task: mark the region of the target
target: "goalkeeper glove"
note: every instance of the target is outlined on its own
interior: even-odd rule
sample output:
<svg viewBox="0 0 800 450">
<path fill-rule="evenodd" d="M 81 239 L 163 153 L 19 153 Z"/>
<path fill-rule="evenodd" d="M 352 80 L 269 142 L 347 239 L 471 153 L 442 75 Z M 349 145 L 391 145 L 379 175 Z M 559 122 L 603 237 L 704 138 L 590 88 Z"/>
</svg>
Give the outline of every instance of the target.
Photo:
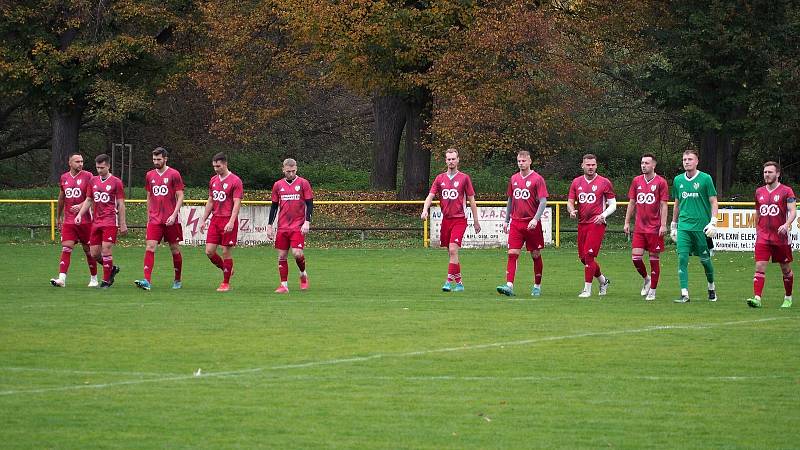
<svg viewBox="0 0 800 450">
<path fill-rule="evenodd" d="M 717 231 L 717 225 L 718 219 L 714 216 L 709 223 L 704 227 L 703 231 L 707 237 L 712 238 L 716 237 Z"/>
<path fill-rule="evenodd" d="M 670 235 L 671 239 L 675 242 L 677 242 L 677 224 L 676 222 L 672 222 L 670 226 Z"/>
</svg>

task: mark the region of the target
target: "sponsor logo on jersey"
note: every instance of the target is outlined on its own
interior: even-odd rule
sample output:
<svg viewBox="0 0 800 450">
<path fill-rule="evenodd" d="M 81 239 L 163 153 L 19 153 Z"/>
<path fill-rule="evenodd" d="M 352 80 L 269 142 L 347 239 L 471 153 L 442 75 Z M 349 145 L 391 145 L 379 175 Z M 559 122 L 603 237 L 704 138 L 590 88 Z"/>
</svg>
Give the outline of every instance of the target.
<svg viewBox="0 0 800 450">
<path fill-rule="evenodd" d="M 457 199 L 459 195 L 458 190 L 454 189 L 444 189 L 441 194 L 442 198 L 442 199 L 451 200 Z"/>
<path fill-rule="evenodd" d="M 780 212 L 779 206 L 774 204 L 768 205 L 761 205 L 759 208 L 759 215 L 764 216 L 773 216 L 771 217 L 777 216 Z"/>
<path fill-rule="evenodd" d="M 647 204 L 649 205 L 655 203 L 656 198 L 654 194 L 652 193 L 638 193 L 636 200 L 638 204 Z"/>
<path fill-rule="evenodd" d="M 700 198 L 699 193 L 695 192 L 682 192 L 681 196 L 683 199 L 690 198 Z"/>
<path fill-rule="evenodd" d="M 597 199 L 595 193 L 580 193 L 578 196 L 578 202 L 583 204 L 588 203 L 595 203 Z"/>
<path fill-rule="evenodd" d="M 280 196 L 281 200 L 284 201 L 300 200 L 300 194 L 285 194 Z"/>
<path fill-rule="evenodd" d="M 517 188 L 513 190 L 513 198 L 516 199 L 521 199 L 526 200 L 530 198 L 531 194 L 529 190 L 527 189 L 525 189 Z"/>
</svg>

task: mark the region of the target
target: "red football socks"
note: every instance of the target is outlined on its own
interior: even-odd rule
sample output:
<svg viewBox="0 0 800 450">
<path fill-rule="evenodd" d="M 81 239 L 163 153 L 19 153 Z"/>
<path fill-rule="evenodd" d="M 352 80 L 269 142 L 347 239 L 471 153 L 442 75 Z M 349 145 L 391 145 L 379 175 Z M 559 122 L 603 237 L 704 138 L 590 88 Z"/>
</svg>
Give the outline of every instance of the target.
<svg viewBox="0 0 800 450">
<path fill-rule="evenodd" d="M 299 256 L 301 257 L 295 258 L 295 260 L 299 270 L 302 274 L 305 270 L 306 265 L 304 256 Z"/>
<path fill-rule="evenodd" d="M 519 255 L 515 254 L 509 253 L 507 263 L 507 282 L 514 283 L 515 277 Z"/>
<path fill-rule="evenodd" d="M 650 289 L 656 289 L 659 281 L 660 275 L 660 259 L 658 255 L 653 255 L 651 254 L 649 259 L 651 267 L 651 271 L 650 278 L 651 276 Z"/>
<path fill-rule="evenodd" d="M 223 283 L 229 283 L 230 279 L 233 274 L 233 267 L 234 263 L 232 258 L 223 260 Z"/>
<path fill-rule="evenodd" d="M 785 290 L 785 294 L 786 296 L 790 296 L 792 295 L 793 287 L 793 273 L 791 270 L 788 274 L 784 274 L 783 279 L 784 286 Z"/>
<path fill-rule="evenodd" d="M 62 249 L 59 267 L 59 273 L 67 274 L 69 269 L 71 258 L 72 249 L 68 247 L 64 246 Z"/>
<path fill-rule="evenodd" d="M 111 255 L 106 256 L 102 256 L 103 274 L 103 281 L 104 281 L 109 283 L 113 265 L 113 259 Z"/>
<path fill-rule="evenodd" d="M 632 255 L 632 260 L 633 264 L 638 272 L 642 278 L 647 278 L 647 270 L 645 265 L 643 259 L 642 255 Z"/>
<path fill-rule="evenodd" d="M 210 261 L 217 267 L 221 270 L 224 270 L 222 258 L 216 253 L 212 254 L 214 255 L 209 256 Z"/>
<path fill-rule="evenodd" d="M 761 297 L 764 288 L 765 282 L 765 273 L 763 272 L 756 271 L 754 275 L 753 282 L 753 289 L 754 295 Z"/>
<path fill-rule="evenodd" d="M 533 257 L 534 279 L 534 284 L 539 285 L 541 284 L 543 271 L 543 259 L 540 254 L 538 257 Z"/>
<path fill-rule="evenodd" d="M 174 271 L 174 281 L 181 281 L 182 271 L 182 253 L 173 253 L 172 256 Z"/>
<path fill-rule="evenodd" d="M 278 266 L 280 278 L 281 283 L 282 282 L 287 282 L 288 280 L 288 263 L 287 259 L 283 258 L 279 258 L 278 262 Z"/>
<path fill-rule="evenodd" d="M 143 265 L 144 278 L 149 282 L 151 281 L 151 277 L 153 269 L 153 266 L 155 258 L 155 252 L 146 250 L 144 257 L 144 267 Z"/>
</svg>

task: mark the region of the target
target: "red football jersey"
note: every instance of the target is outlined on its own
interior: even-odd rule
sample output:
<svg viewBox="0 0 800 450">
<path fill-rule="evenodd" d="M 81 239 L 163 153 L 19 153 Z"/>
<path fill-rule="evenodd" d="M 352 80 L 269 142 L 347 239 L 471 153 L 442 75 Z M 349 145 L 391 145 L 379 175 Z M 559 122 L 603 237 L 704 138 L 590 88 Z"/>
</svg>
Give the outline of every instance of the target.
<svg viewBox="0 0 800 450">
<path fill-rule="evenodd" d="M 470 177 L 462 172 L 458 172 L 451 178 L 446 172 L 438 175 L 431 186 L 430 193 L 439 196 L 443 218 L 451 219 L 458 218 L 465 218 L 466 197 L 475 195 L 474 189 Z"/>
<path fill-rule="evenodd" d="M 591 180 L 587 180 L 584 174 L 573 180 L 570 187 L 568 199 L 576 200 L 579 220 L 579 223 L 593 223 L 596 217 L 604 211 L 606 204 L 606 199 L 610 199 L 615 198 L 612 183 L 607 178 L 597 175 Z"/>
<path fill-rule="evenodd" d="M 636 211 L 634 231 L 640 233 L 658 234 L 661 224 L 661 211 L 660 207 L 661 201 L 669 201 L 669 192 L 668 185 L 665 179 L 657 174 L 648 182 L 643 174 L 634 178 L 632 182 L 628 193 L 628 197 L 630 201 L 635 203 Z"/>
<path fill-rule="evenodd" d="M 72 206 L 79 205 L 83 203 L 86 197 L 92 177 L 90 172 L 82 170 L 76 176 L 72 176 L 69 171 L 63 174 L 60 178 L 60 188 L 64 195 L 64 208 L 63 223 L 73 223 L 77 214 L 70 211 Z M 92 217 L 88 212 L 82 219 L 82 223 L 92 223 Z"/>
<path fill-rule="evenodd" d="M 110 174 L 104 181 L 100 176 L 92 176 L 86 196 L 91 196 L 94 203 L 94 224 L 97 226 L 117 226 L 117 214 L 116 203 L 117 199 L 124 200 L 124 186 L 120 179 Z M 85 213 L 82 222 L 86 217 Z"/>
<path fill-rule="evenodd" d="M 213 204 L 212 215 L 219 217 L 231 217 L 233 209 L 233 198 L 241 199 L 243 196 L 243 185 L 241 179 L 231 171 L 224 179 L 215 174 L 211 179 L 209 185 L 209 195 L 212 199 L 212 206 Z"/>
<path fill-rule="evenodd" d="M 756 208 L 758 212 L 757 231 L 757 243 L 780 244 L 789 244 L 789 235 L 779 235 L 778 228 L 786 223 L 788 212 L 788 203 L 795 201 L 795 194 L 791 188 L 780 183 L 774 190 L 770 191 L 767 186 L 763 186 L 757 189 L 755 195 Z"/>
<path fill-rule="evenodd" d="M 539 205 L 539 199 L 549 197 L 544 178 L 533 170 L 526 176 L 522 176 L 519 171 L 511 177 L 508 185 L 507 194 L 511 201 L 511 220 L 529 221 L 534 218 Z"/>
<path fill-rule="evenodd" d="M 306 209 L 305 201 L 313 198 L 313 192 L 309 181 L 301 177 L 297 176 L 292 182 L 288 182 L 285 178 L 279 180 L 274 183 L 272 191 L 272 202 L 279 202 L 279 210 L 277 222 L 277 229 L 284 230 L 299 231 L 305 221 Z"/>
<path fill-rule="evenodd" d="M 156 169 L 150 170 L 145 177 L 145 185 L 150 195 L 148 203 L 148 224 L 165 224 L 167 220 L 173 213 L 177 204 L 176 191 L 184 191 L 184 185 L 180 172 L 168 166 L 163 173 L 159 173 Z"/>
</svg>

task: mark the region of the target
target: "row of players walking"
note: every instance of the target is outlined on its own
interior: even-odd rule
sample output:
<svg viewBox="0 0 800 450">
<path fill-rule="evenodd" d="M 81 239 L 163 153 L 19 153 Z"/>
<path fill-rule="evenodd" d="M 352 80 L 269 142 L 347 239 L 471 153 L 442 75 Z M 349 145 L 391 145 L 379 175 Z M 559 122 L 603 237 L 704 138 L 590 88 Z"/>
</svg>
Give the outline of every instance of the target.
<svg viewBox="0 0 800 450">
<path fill-rule="evenodd" d="M 667 232 L 677 245 L 680 295 L 674 302 L 689 303 L 688 264 L 690 255 L 698 256 L 706 274 L 708 301 L 718 301 L 709 239 L 717 234 L 718 197 L 711 177 L 698 169 L 699 154 L 691 147 L 681 155 L 684 172 L 674 177 L 671 192 L 665 179 L 656 173 L 657 158 L 648 152 L 641 156 L 641 173 L 630 184 L 623 231 L 632 236 L 632 263 L 642 278 L 641 295 L 648 301 L 654 301 L 660 276 L 660 257 Z M 111 174 L 108 154 L 95 157 L 96 177 L 83 170 L 83 157 L 77 153 L 69 157 L 69 171 L 62 175 L 56 218 L 61 228 L 62 250 L 58 277 L 51 279 L 52 286 L 65 287 L 71 254 L 76 243 L 82 244 L 91 275 L 89 287 L 110 288 L 120 268 L 113 264 L 112 250 L 118 235 L 127 233 L 123 184 Z M 508 181 L 505 232 L 509 234 L 506 282 L 495 289 L 502 295 L 515 296 L 514 283 L 523 245 L 533 259 L 532 297 L 542 295 L 544 237 L 541 222 L 549 196 L 544 178 L 531 169 L 531 154 L 520 150 L 517 155 L 518 172 Z M 760 308 L 766 267 L 770 260 L 781 265 L 785 290 L 783 308 L 791 307 L 793 279 L 790 228 L 796 217 L 795 196 L 791 188 L 780 183 L 780 164 L 770 160 L 763 165 L 764 185 L 755 190 L 757 237 L 755 248 L 754 294 L 746 304 Z M 617 210 L 616 197 L 611 181 L 597 173 L 597 156 L 588 153 L 581 158 L 583 174 L 571 181 L 566 208 L 571 218 L 578 220 L 578 257 L 584 267 L 584 285 L 577 297 L 591 298 L 594 279 L 598 280 L 598 296 L 606 295 L 612 280 L 603 274 L 598 260 L 609 217 Z M 288 293 L 288 257 L 290 250 L 299 270 L 301 291 L 309 288 L 303 251 L 313 212 L 313 192 L 309 181 L 297 175 L 297 162 L 291 158 L 283 161 L 283 177 L 273 185 L 267 231 L 278 252 L 279 293 Z M 168 151 L 160 146 L 152 152 L 154 169 L 146 174 L 148 217 L 142 279 L 134 281 L 140 289 L 150 290 L 156 248 L 162 240 L 170 245 L 175 275 L 172 289 L 181 289 L 182 258 L 179 245 L 183 238 L 178 215 L 184 199 L 184 186 L 180 173 L 167 165 Z M 437 176 L 424 203 L 421 219 L 426 219 L 434 200 L 439 198 L 442 214 L 440 245 L 448 249 L 449 260 L 446 280 L 441 289 L 446 292 L 463 292 L 459 252 L 467 226 L 466 206 L 471 209 L 475 234 L 481 231 L 474 190 L 470 177 L 459 169 L 459 152 L 452 148 L 445 151 L 447 171 Z M 223 279 L 216 291 L 228 292 L 234 267 L 232 251 L 238 240 L 238 215 L 243 195 L 243 181 L 228 169 L 226 156 L 220 152 L 211 159 L 215 174 L 209 182 L 209 193 L 201 223 L 211 219 L 207 228 L 206 253 L 210 261 L 221 270 Z M 667 227 L 669 198 L 675 200 L 671 225 Z M 103 266 L 102 282 L 97 281 L 97 262 Z M 646 251 L 650 264 L 649 272 L 643 259 Z"/>
</svg>

